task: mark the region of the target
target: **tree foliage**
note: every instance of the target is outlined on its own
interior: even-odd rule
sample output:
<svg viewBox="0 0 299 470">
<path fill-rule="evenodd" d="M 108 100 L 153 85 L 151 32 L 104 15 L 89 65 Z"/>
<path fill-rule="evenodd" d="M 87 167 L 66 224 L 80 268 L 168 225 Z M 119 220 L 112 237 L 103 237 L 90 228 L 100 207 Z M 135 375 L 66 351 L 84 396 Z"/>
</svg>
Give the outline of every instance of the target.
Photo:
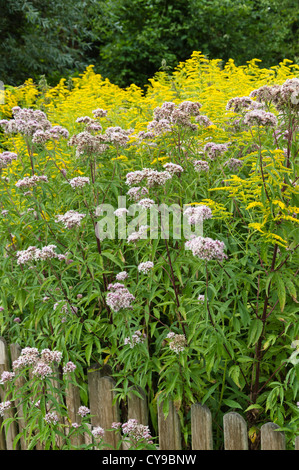
<svg viewBox="0 0 299 470">
<path fill-rule="evenodd" d="M 142 86 L 161 66 L 162 60 L 171 67 L 189 58 L 194 50 L 202 52 L 212 58 L 228 59 L 233 58 L 239 66 L 254 58 L 261 59 L 265 67 L 271 66 L 285 58 L 294 59 L 299 56 L 298 35 L 298 17 L 299 11 L 298 2 L 291 0 L 251 0 L 245 2 L 241 0 L 175 0 L 111 0 L 96 2 L 93 7 L 94 16 L 92 29 L 97 36 L 101 35 L 102 43 L 99 49 L 100 59 L 100 72 L 106 75 L 119 85 L 127 85 L 133 82 Z"/>
<path fill-rule="evenodd" d="M 87 30 L 84 12 L 87 2 L 66 0 L 62 1 L 52 0 L 34 0 L 30 1 L 24 0 L 0 0 L 1 17 L 0 18 L 1 46 L 0 79 L 10 85 L 20 85 L 29 77 L 36 79 L 41 75 L 45 74 L 50 80 L 55 81 L 64 74 L 84 69 L 87 64 L 84 54 L 88 48 L 92 37 L 91 32 Z"/>
</svg>

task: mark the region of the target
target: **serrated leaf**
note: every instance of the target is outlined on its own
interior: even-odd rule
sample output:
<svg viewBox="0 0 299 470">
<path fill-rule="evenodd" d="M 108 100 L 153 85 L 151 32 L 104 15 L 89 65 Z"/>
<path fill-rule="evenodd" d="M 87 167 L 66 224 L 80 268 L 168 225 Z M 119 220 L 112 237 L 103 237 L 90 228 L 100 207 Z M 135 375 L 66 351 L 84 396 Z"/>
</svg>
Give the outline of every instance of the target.
<svg viewBox="0 0 299 470">
<path fill-rule="evenodd" d="M 254 319 L 250 324 L 248 335 L 248 346 L 253 345 L 257 342 L 262 332 L 263 328 L 263 322 L 259 319 Z"/>
</svg>

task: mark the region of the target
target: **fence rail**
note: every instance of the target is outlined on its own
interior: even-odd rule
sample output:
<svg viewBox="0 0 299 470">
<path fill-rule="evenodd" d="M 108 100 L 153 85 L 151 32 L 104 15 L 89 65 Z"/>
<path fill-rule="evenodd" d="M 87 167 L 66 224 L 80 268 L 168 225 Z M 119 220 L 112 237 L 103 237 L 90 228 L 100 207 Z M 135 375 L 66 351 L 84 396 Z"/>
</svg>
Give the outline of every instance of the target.
<svg viewBox="0 0 299 470">
<path fill-rule="evenodd" d="M 88 382 L 89 404 L 91 415 L 91 428 L 99 426 L 105 429 L 111 429 L 112 422 L 119 422 L 121 414 L 119 406 L 115 402 L 115 381 L 108 375 L 109 371 L 106 367 L 102 369 L 91 368 L 88 372 Z M 213 450 L 213 438 L 212 415 L 208 407 L 199 403 L 191 405 L 191 450 Z M 162 404 L 158 404 L 158 450 L 182 450 L 182 437 L 179 418 L 174 405 L 171 401 L 167 418 L 164 414 Z M 233 411 L 225 414 L 223 418 L 223 450 L 249 450 L 248 427 L 246 421 L 239 413 Z M 13 450 L 13 443 L 16 436 L 27 425 L 24 421 L 20 403 L 14 402 L 14 408 L 7 411 L 5 417 L 11 418 L 16 414 L 18 418 L 18 425 L 14 423 L 0 432 L 0 450 Z M 277 431 L 278 427 L 275 423 L 268 422 L 261 426 L 259 450 L 286 450 L 286 441 L 284 433 Z M 136 418 L 141 423 L 147 426 L 149 417 L 146 398 L 142 390 L 137 390 L 143 399 L 133 393 L 128 398 L 128 419 Z M 71 422 L 79 423 L 81 418 L 76 412 L 80 405 L 80 395 L 79 388 L 74 385 L 70 384 L 66 392 L 65 402 Z M 21 350 L 17 344 L 10 345 L 10 356 L 4 338 L 0 338 L 0 374 L 6 370 L 10 370 L 10 362 L 16 360 Z M 104 441 L 115 449 L 119 438 L 118 434 L 110 431 L 106 431 Z M 75 436 L 73 445 L 90 444 L 89 436 Z M 20 450 L 27 450 L 24 440 L 20 438 L 19 445 Z M 299 435 L 295 442 L 294 450 L 299 450 Z M 42 442 L 36 446 L 37 451 L 43 449 Z M 1 401 L 5 398 L 2 388 L 0 392 Z M 22 381 L 17 386 L 22 387 Z M 0 425 L 2 425 L 2 418 L 0 418 Z"/>
</svg>

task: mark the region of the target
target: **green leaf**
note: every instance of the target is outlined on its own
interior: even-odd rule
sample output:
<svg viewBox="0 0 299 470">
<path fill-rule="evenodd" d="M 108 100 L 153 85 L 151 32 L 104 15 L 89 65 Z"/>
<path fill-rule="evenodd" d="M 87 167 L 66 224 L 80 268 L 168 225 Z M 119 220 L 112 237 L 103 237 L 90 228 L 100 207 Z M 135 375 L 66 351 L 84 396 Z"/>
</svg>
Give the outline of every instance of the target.
<svg viewBox="0 0 299 470">
<path fill-rule="evenodd" d="M 257 342 L 262 332 L 263 328 L 263 322 L 259 319 L 254 319 L 250 324 L 248 335 L 248 346 L 253 345 Z"/>
<path fill-rule="evenodd" d="M 242 409 L 242 407 L 239 403 L 234 400 L 230 399 L 225 399 L 224 398 L 223 403 L 231 408 L 237 408 Z"/>
</svg>

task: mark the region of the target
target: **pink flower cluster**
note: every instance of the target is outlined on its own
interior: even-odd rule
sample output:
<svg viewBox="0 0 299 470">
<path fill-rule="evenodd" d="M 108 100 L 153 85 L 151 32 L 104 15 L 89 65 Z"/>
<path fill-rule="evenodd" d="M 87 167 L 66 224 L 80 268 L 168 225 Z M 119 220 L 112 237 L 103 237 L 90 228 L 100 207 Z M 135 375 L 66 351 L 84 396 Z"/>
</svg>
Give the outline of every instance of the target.
<svg viewBox="0 0 299 470">
<path fill-rule="evenodd" d="M 185 248 L 191 250 L 193 255 L 203 260 L 211 260 L 215 259 L 220 260 L 227 258 L 224 252 L 225 247 L 224 243 L 218 240 L 214 240 L 208 237 L 204 238 L 205 237 L 197 236 L 199 237 L 194 237 L 189 240 L 185 243 Z"/>
<path fill-rule="evenodd" d="M 58 423 L 59 422 L 59 418 L 56 412 L 49 412 L 45 414 L 44 420 L 45 420 L 47 424 L 54 424 L 54 425 Z"/>
<path fill-rule="evenodd" d="M 34 246 L 30 246 L 25 250 L 17 251 L 16 255 L 17 257 L 17 265 L 21 265 L 33 262 L 34 261 L 52 259 L 56 258 L 60 260 L 66 258 L 66 256 L 61 254 L 55 253 L 56 245 L 49 245 L 40 249 Z"/>
<path fill-rule="evenodd" d="M 152 268 L 153 270 L 154 264 L 154 263 L 150 261 L 145 262 L 141 263 L 138 266 L 138 271 L 143 273 L 145 274 L 149 273 Z"/>
<path fill-rule="evenodd" d="M 16 187 L 21 188 L 31 188 L 36 186 L 38 182 L 44 181 L 42 182 L 48 182 L 48 180 L 47 176 L 43 175 L 37 176 L 39 175 L 34 175 L 30 177 L 26 177 L 22 179 L 17 181 L 16 186 Z"/>
<path fill-rule="evenodd" d="M 4 384 L 4 383 L 12 381 L 15 376 L 15 373 L 13 372 L 3 371 L 1 375 L 0 384 Z"/>
<path fill-rule="evenodd" d="M 8 120 L 1 120 L 0 124 L 4 129 L 4 133 L 19 133 L 25 135 L 32 136 L 38 131 L 43 131 L 47 130 L 51 128 L 51 124 L 48 120 L 46 114 L 40 110 L 36 110 L 30 109 L 25 108 L 23 109 L 18 106 L 12 108 L 14 119 Z"/>
<path fill-rule="evenodd" d="M 64 365 L 63 370 L 63 374 L 67 374 L 75 371 L 76 369 L 76 365 L 71 361 L 69 361 Z"/>
<path fill-rule="evenodd" d="M 42 350 L 40 354 L 38 350 L 39 349 L 27 347 L 22 349 L 21 353 L 17 360 L 13 361 L 12 365 L 14 372 L 21 370 L 29 366 L 33 367 L 32 374 L 37 377 L 43 379 L 53 374 L 53 370 L 51 366 L 55 363 L 60 364 L 62 357 L 62 353 L 59 351 L 52 351 L 48 349 Z"/>
<path fill-rule="evenodd" d="M 155 108 L 153 115 L 154 119 L 148 124 L 147 129 L 152 132 L 156 135 L 159 135 L 165 132 L 168 132 L 172 130 L 174 126 L 181 126 L 189 128 L 194 131 L 197 130 L 197 125 L 191 122 L 191 116 L 199 116 L 199 109 L 201 108 L 201 104 L 197 102 L 184 101 L 177 105 L 172 102 L 164 102 L 161 107 Z"/>
<path fill-rule="evenodd" d="M 84 154 L 101 154 L 106 151 L 108 147 L 105 143 L 105 140 L 101 134 L 94 135 L 90 133 L 86 130 L 78 134 L 72 136 L 68 142 L 68 146 L 76 146 L 76 156 L 79 157 Z"/>
<path fill-rule="evenodd" d="M 14 153 L 9 151 L 5 151 L 2 153 L 0 153 L 0 170 L 7 167 L 8 165 L 12 163 L 13 160 L 17 160 L 17 154 Z"/>
<path fill-rule="evenodd" d="M 56 222 L 62 222 L 65 228 L 69 229 L 80 226 L 81 222 L 81 221 L 85 216 L 85 214 L 78 213 L 77 211 L 71 210 L 67 212 L 63 215 L 58 215 L 56 219 Z"/>
<path fill-rule="evenodd" d="M 244 118 L 244 124 L 251 126 L 257 125 L 274 127 L 276 126 L 278 122 L 276 117 L 273 113 L 267 112 L 263 110 L 254 110 L 247 112 L 247 113 Z"/>
<path fill-rule="evenodd" d="M 103 438 L 105 433 L 104 429 L 102 427 L 98 426 L 96 427 L 94 427 L 91 432 L 94 437 L 97 438 Z"/>
<path fill-rule="evenodd" d="M 148 209 L 156 203 L 151 199 L 149 198 L 143 198 L 145 199 L 141 199 L 138 203 L 138 205 L 145 209 Z"/>
<path fill-rule="evenodd" d="M 134 419 L 130 419 L 125 423 L 121 425 L 123 434 L 127 435 L 130 440 L 135 446 L 145 441 L 146 441 L 148 445 L 153 443 L 151 434 L 148 426 L 143 425 L 138 423 L 138 420 Z"/>
<path fill-rule="evenodd" d="M 262 107 L 264 106 L 260 103 L 253 100 L 249 97 L 247 96 L 243 96 L 245 97 L 235 97 L 229 100 L 226 106 L 226 110 L 228 110 L 232 109 L 232 111 L 236 113 L 248 110 L 249 109 L 257 109 Z"/>
<path fill-rule="evenodd" d="M 123 284 L 119 283 L 109 284 L 108 289 L 110 292 L 107 293 L 106 300 L 107 305 L 114 311 L 117 312 L 122 309 L 131 308 L 131 305 L 135 298 Z"/>
<path fill-rule="evenodd" d="M 194 162 L 193 160 L 193 165 L 196 172 L 208 172 L 209 170 L 209 163 L 207 161 L 201 160 L 195 160 Z"/>
<path fill-rule="evenodd" d="M 84 187 L 85 185 L 90 183 L 90 181 L 89 177 L 82 177 L 78 176 L 80 177 L 75 177 L 69 181 L 70 184 L 73 189 L 80 188 L 80 189 Z"/>
<path fill-rule="evenodd" d="M 209 159 L 214 160 L 219 156 L 226 152 L 228 148 L 228 144 L 217 144 L 213 142 L 209 142 L 204 146 L 204 150 L 207 154 L 208 158 L 211 158 Z"/>
<path fill-rule="evenodd" d="M 137 330 L 133 335 L 125 338 L 124 343 L 125 345 L 129 344 L 130 346 L 130 348 L 134 348 L 135 344 L 139 344 L 144 342 L 146 338 L 146 334 L 141 332 L 140 330 Z"/>
<path fill-rule="evenodd" d="M 127 173 L 126 178 L 126 183 L 128 186 L 137 185 L 141 183 L 142 181 L 146 181 L 147 185 L 150 187 L 157 185 L 165 185 L 166 181 L 172 178 L 171 172 L 167 171 L 160 171 L 147 168 L 142 169 L 144 170 L 139 170 L 132 172 Z"/>
<path fill-rule="evenodd" d="M 257 89 L 252 91 L 250 94 L 251 97 L 255 97 L 260 102 L 264 102 L 268 103 L 272 102 L 278 110 L 282 110 L 289 107 L 292 110 L 298 110 L 299 106 L 299 78 L 291 78 L 293 79 L 288 79 L 281 85 L 273 85 L 271 86 L 265 85 Z"/>
<path fill-rule="evenodd" d="M 240 160 L 235 158 L 231 158 L 225 162 L 224 165 L 225 166 L 227 166 L 231 171 L 235 172 L 239 170 L 243 165 L 243 161 Z"/>
<path fill-rule="evenodd" d="M 194 225 L 200 223 L 202 223 L 204 220 L 212 218 L 212 212 L 210 208 L 208 206 L 204 205 L 199 205 L 197 206 L 191 206 L 187 207 L 184 211 L 184 215 L 188 217 L 188 222 L 190 225 Z"/>
<path fill-rule="evenodd" d="M 168 171 L 171 175 L 178 174 L 182 173 L 184 170 L 180 165 L 169 162 L 169 163 L 164 164 L 163 167 L 164 167 L 166 171 Z"/>
<path fill-rule="evenodd" d="M 5 412 L 5 411 L 9 410 L 12 406 L 12 402 L 11 401 L 7 401 L 5 402 L 1 402 L 0 405 L 0 416 L 3 417 Z"/>
<path fill-rule="evenodd" d="M 43 144 L 48 141 L 51 140 L 58 140 L 62 137 L 67 139 L 68 137 L 69 139 L 69 133 L 67 129 L 62 127 L 62 126 L 57 125 L 45 130 L 38 130 L 33 134 L 32 141 L 35 143 L 39 144 Z"/>
<path fill-rule="evenodd" d="M 181 334 L 175 334 L 174 332 L 170 332 L 167 334 L 167 338 L 171 340 L 169 343 L 169 348 L 177 354 L 178 354 L 183 351 L 184 351 L 185 347 L 186 349 L 187 343 L 185 335 Z"/>
<path fill-rule="evenodd" d="M 80 406 L 77 412 L 80 416 L 84 418 L 85 417 L 90 413 L 90 409 L 88 407 L 84 406 Z"/>
<path fill-rule="evenodd" d="M 116 280 L 121 281 L 123 281 L 128 278 L 128 273 L 125 271 L 123 271 L 119 273 L 116 276 Z"/>
<path fill-rule="evenodd" d="M 128 237 L 127 242 L 130 243 L 135 243 L 141 239 L 146 239 L 148 226 L 146 225 L 141 225 L 139 228 L 139 230 L 135 232 L 132 232 Z"/>
<path fill-rule="evenodd" d="M 131 187 L 127 193 L 129 197 L 129 199 L 134 201 L 137 202 L 145 195 L 148 194 L 148 189 L 144 187 L 143 188 L 139 187 Z"/>
</svg>

